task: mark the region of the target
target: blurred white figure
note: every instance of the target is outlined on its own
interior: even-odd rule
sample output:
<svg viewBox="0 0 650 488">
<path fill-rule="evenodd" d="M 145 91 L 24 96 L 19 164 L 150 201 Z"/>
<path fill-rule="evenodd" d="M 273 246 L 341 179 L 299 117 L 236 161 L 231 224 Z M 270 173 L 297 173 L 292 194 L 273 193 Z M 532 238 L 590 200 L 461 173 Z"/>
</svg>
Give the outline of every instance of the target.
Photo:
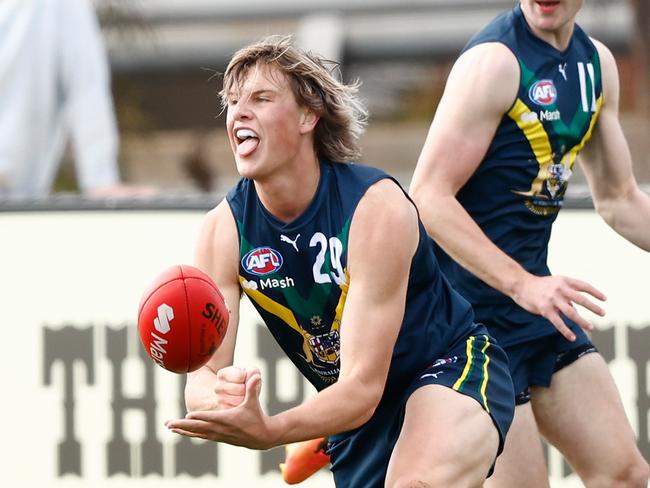
<svg viewBox="0 0 650 488">
<path fill-rule="evenodd" d="M 68 137 L 72 143 L 79 186 L 85 194 L 93 196 L 122 196 L 131 193 L 119 184 L 119 172 L 117 162 L 118 136 L 110 88 L 110 76 L 106 53 L 93 5 L 89 0 L 2 0 L 0 4 L 0 197 L 43 197 L 50 193 Z"/>
</svg>

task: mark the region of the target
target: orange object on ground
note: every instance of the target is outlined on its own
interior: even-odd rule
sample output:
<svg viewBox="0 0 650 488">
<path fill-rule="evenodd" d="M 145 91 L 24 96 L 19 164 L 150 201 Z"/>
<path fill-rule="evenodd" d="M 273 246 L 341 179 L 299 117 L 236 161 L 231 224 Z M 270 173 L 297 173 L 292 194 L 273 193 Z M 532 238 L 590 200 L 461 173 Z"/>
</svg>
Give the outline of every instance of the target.
<svg viewBox="0 0 650 488">
<path fill-rule="evenodd" d="M 328 465 L 330 461 L 330 457 L 324 452 L 327 445 L 327 438 L 319 438 L 311 440 L 295 443 L 285 446 L 286 457 L 285 462 L 279 465 L 282 475 L 283 480 L 288 484 L 296 484 L 303 481 L 322 468 Z"/>
</svg>

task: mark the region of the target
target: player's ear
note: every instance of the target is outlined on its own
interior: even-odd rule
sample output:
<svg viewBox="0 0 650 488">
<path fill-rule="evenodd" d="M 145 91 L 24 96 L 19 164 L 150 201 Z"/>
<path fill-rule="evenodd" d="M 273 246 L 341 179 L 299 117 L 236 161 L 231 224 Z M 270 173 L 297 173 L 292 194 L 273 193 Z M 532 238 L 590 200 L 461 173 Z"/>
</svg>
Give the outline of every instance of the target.
<svg viewBox="0 0 650 488">
<path fill-rule="evenodd" d="M 314 130 L 317 123 L 320 118 L 314 111 L 306 107 L 302 109 L 300 120 L 300 130 L 301 134 L 305 134 Z"/>
</svg>

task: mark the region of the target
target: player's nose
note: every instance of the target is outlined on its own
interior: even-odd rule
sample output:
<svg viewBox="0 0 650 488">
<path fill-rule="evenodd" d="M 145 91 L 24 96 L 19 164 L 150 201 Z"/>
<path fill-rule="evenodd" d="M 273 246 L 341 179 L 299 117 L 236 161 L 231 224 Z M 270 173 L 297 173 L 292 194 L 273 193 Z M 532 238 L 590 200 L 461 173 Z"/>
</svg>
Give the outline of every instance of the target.
<svg viewBox="0 0 650 488">
<path fill-rule="evenodd" d="M 252 117 L 252 113 L 250 105 L 245 99 L 238 101 L 238 103 L 229 107 L 230 115 L 233 120 L 240 120 L 247 119 Z"/>
</svg>

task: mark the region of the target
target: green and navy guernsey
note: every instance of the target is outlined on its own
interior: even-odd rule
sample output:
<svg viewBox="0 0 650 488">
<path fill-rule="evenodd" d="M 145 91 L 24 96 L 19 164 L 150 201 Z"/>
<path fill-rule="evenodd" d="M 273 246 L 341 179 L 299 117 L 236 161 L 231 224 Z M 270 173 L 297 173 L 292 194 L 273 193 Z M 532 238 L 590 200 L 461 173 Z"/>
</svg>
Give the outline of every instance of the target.
<svg viewBox="0 0 650 488">
<path fill-rule="evenodd" d="M 389 176 L 379 170 L 362 165 L 322 163 L 320 180 L 315 197 L 303 214 L 290 223 L 284 223 L 269 213 L 259 201 L 254 184 L 243 178 L 227 197 L 238 227 L 240 242 L 240 280 L 243 291 L 250 299 L 280 346 L 307 379 L 319 390 L 336 381 L 339 371 L 340 324 L 348 289 L 347 255 L 350 224 L 358 202 L 372 184 Z M 448 346 L 471 332 L 474 326 L 472 311 L 468 303 L 448 287 L 440 273 L 426 234 L 421 229 L 421 239 L 411 267 L 405 318 L 395 349 L 394 357 L 403 359 L 394 363 L 390 376 L 411 376 L 425 369 L 432 359 L 445 352 Z M 373 324 L 359 324 L 367 328 Z"/>
<path fill-rule="evenodd" d="M 492 241 L 531 273 L 541 276 L 550 275 L 547 263 L 547 251 L 552 225 L 563 203 L 563 199 L 576 157 L 590 137 L 602 105 L 601 69 L 596 47 L 580 27 L 576 25 L 568 48 L 562 53 L 532 33 L 518 5 L 497 17 L 467 43 L 465 50 L 482 43 L 499 42 L 508 47 L 517 58 L 520 68 L 520 84 L 517 99 L 502 119 L 487 153 L 476 171 L 458 193 L 457 199 Z M 478 321 L 485 323 L 501 345 L 508 346 L 552 334 L 557 330 L 544 318 L 523 310 L 508 297 L 489 286 L 451 260 L 440 250 L 436 250 L 442 267 L 454 287 L 472 303 Z"/>
<path fill-rule="evenodd" d="M 313 200 L 301 215 L 289 223 L 282 222 L 269 213 L 259 200 L 254 183 L 244 178 L 228 193 L 227 198 L 238 228 L 240 248 L 240 284 L 277 342 L 303 375 L 320 391 L 338 380 L 340 364 L 340 327 L 349 284 L 347 252 L 350 226 L 357 204 L 371 185 L 390 176 L 379 170 L 364 165 L 336 163 L 321 160 L 319 183 Z M 333 469 L 337 485 L 354 487 L 383 486 L 382 477 L 399 430 L 404 398 L 418 381 L 428 384 L 437 379 L 426 373 L 433 364 L 456 369 L 447 371 L 447 385 L 475 398 L 490 410 L 503 436 L 510 422 L 510 406 L 515 404 L 504 352 L 492 342 L 484 326 L 474 324 L 472 310 L 468 302 L 451 288 L 439 269 L 431 240 L 420 223 L 420 241 L 411 265 L 404 318 L 395 346 L 383 398 L 374 416 L 362 429 L 339 435 L 348 441 L 340 445 L 334 435 L 332 451 Z M 394 421 L 397 426 L 389 438 L 384 433 L 385 425 Z M 373 323 L 355 323 L 346 326 L 371 328 Z M 365 457 L 364 470 L 355 464 Z M 394 235 L 386 235 L 386 239 L 400 239 Z"/>
</svg>

